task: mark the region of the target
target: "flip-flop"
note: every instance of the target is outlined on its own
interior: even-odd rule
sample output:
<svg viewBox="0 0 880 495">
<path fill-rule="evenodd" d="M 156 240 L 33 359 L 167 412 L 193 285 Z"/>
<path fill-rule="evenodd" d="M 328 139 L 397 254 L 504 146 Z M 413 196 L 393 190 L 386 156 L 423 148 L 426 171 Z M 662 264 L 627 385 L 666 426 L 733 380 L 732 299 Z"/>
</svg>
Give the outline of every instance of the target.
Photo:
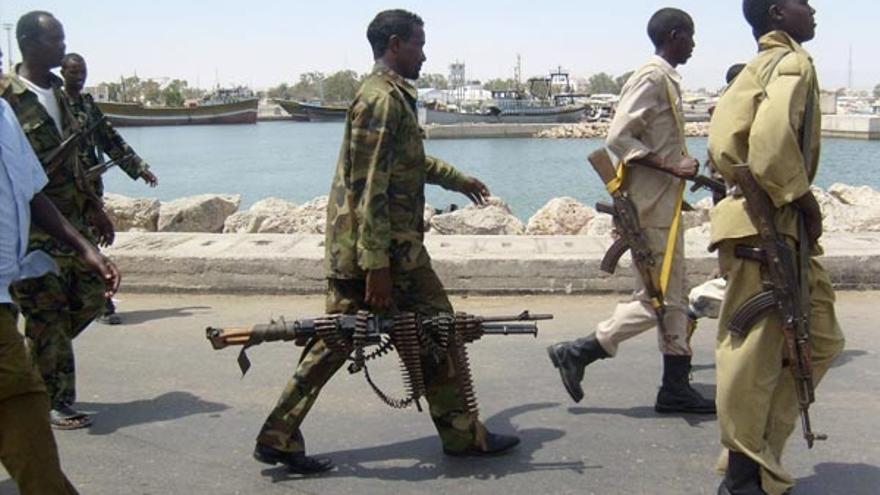
<svg viewBox="0 0 880 495">
<path fill-rule="evenodd" d="M 64 406 L 60 409 L 54 409 L 50 410 L 49 421 L 52 428 L 60 430 L 71 430 L 84 428 L 92 425 L 92 419 L 89 415 L 76 411 L 68 406 Z"/>
</svg>

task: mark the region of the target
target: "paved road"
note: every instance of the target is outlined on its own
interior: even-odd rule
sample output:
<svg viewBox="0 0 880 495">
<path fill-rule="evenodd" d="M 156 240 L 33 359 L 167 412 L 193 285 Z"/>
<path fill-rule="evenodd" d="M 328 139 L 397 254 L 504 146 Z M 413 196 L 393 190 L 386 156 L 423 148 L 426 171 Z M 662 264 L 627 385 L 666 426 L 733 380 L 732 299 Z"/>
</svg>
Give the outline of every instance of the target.
<svg viewBox="0 0 880 495">
<path fill-rule="evenodd" d="M 509 494 L 713 494 L 718 481 L 711 468 L 719 451 L 717 427 L 711 418 L 657 416 L 652 407 L 661 366 L 654 335 L 644 335 L 628 343 L 617 358 L 589 368 L 586 400 L 577 406 L 569 402 L 543 350 L 550 342 L 580 336 L 609 312 L 616 296 L 475 298 L 454 299 L 458 309 L 487 314 L 525 310 L 556 313 L 557 319 L 543 325 L 540 337 L 487 338 L 471 346 L 482 413 L 491 430 L 520 433 L 524 444 L 510 456 L 485 460 L 460 460 L 444 458 L 427 414 L 387 409 L 366 389 L 362 376 L 339 375 L 328 385 L 304 427 L 310 452 L 331 454 L 338 469 L 319 478 L 299 479 L 251 460 L 254 436 L 292 370 L 299 350 L 288 344 L 265 345 L 249 351 L 255 367 L 241 380 L 233 350 L 213 351 L 203 337 L 206 325 L 234 325 L 263 321 L 272 316 L 318 315 L 324 302 L 319 297 L 255 297 L 122 294 L 119 306 L 127 325 L 116 327 L 94 325 L 77 342 L 81 408 L 97 413 L 91 430 L 57 433 L 65 469 L 83 494 L 352 494 L 421 493 Z M 876 419 L 880 414 L 880 340 L 876 333 L 878 293 L 841 293 L 838 308 L 848 339 L 847 351 L 822 386 L 814 413 L 815 426 L 832 438 L 810 451 L 796 438 L 790 444 L 787 461 L 799 481 L 798 495 L 875 495 L 880 492 L 880 443 L 876 439 Z M 712 353 L 714 326 L 706 323 L 695 338 L 697 387 L 711 393 L 714 376 Z M 374 367 L 378 382 L 399 391 L 396 363 L 389 359 Z M 11 481 L 0 471 L 0 494 L 15 494 Z"/>
</svg>

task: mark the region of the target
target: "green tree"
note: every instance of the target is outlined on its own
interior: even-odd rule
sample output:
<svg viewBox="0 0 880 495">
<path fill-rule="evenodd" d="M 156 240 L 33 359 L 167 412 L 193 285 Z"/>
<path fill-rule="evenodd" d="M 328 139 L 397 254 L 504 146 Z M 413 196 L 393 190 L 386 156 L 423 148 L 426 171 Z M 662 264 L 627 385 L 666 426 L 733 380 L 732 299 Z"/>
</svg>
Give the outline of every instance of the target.
<svg viewBox="0 0 880 495">
<path fill-rule="evenodd" d="M 183 106 L 185 101 L 184 90 L 187 86 L 187 82 L 183 80 L 175 79 L 168 84 L 161 92 L 163 101 L 166 106 L 177 107 Z"/>
<path fill-rule="evenodd" d="M 622 89 L 631 76 L 634 74 L 634 71 L 629 71 L 614 79 L 617 86 L 617 90 L 618 91 L 614 92 L 619 94 Z"/>
<path fill-rule="evenodd" d="M 618 94 L 620 90 L 617 82 L 607 73 L 601 72 L 602 73 L 595 74 L 588 79 L 587 92 L 591 94 L 602 93 Z"/>
<path fill-rule="evenodd" d="M 512 79 L 502 79 L 492 79 L 485 82 L 482 86 L 485 89 L 491 91 L 499 91 L 512 89 L 516 88 L 516 82 Z"/>
<path fill-rule="evenodd" d="M 875 98 L 880 98 L 880 83 L 878 83 L 874 88 L 873 93 Z"/>
<path fill-rule="evenodd" d="M 328 102 L 341 103 L 346 103 L 353 100 L 360 85 L 359 75 L 354 71 L 350 70 L 340 70 L 322 80 L 323 94 L 323 100 Z"/>
<path fill-rule="evenodd" d="M 423 74 L 416 82 L 416 87 L 421 88 L 448 89 L 449 86 L 446 77 L 441 74 L 438 74 Z"/>
<path fill-rule="evenodd" d="M 309 72 L 300 75 L 300 79 L 290 90 L 290 95 L 292 99 L 304 101 L 320 99 L 323 99 L 323 90 L 322 85 L 325 78 L 324 74 L 320 72 Z"/>
</svg>

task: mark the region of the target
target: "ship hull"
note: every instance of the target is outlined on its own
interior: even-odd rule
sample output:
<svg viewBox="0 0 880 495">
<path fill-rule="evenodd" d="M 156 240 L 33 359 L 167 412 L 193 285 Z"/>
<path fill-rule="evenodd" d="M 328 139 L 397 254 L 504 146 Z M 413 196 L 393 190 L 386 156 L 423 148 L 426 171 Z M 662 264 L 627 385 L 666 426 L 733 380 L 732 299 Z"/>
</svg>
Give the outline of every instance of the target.
<svg viewBox="0 0 880 495">
<path fill-rule="evenodd" d="M 290 114 L 294 120 L 316 122 L 344 121 L 347 115 L 347 107 L 334 107 L 308 104 L 290 100 L 276 99 L 274 101 Z"/>
<path fill-rule="evenodd" d="M 551 107 L 539 109 L 509 110 L 496 115 L 474 114 L 442 111 L 426 108 L 426 124 L 437 124 L 482 123 L 578 123 L 585 118 L 587 108 L 583 106 L 569 106 L 567 107 Z"/>
<path fill-rule="evenodd" d="M 215 104 L 196 107 L 160 107 L 156 108 L 146 107 L 136 104 L 105 102 L 98 102 L 98 106 L 112 124 L 119 127 L 134 126 L 165 126 L 188 125 L 243 124 L 255 124 L 257 120 L 258 99 L 249 99 L 231 103 Z"/>
</svg>

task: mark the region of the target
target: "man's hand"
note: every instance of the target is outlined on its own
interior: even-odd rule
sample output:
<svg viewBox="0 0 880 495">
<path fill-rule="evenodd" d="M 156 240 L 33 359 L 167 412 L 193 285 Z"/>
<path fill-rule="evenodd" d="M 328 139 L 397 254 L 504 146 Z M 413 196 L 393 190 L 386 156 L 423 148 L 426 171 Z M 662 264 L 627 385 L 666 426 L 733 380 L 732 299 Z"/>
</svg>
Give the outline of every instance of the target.
<svg viewBox="0 0 880 495">
<path fill-rule="evenodd" d="M 140 178 L 151 187 L 158 187 L 158 177 L 149 170 L 145 170 L 141 173 Z"/>
<path fill-rule="evenodd" d="M 106 247 L 112 244 L 115 238 L 115 228 L 103 208 L 97 207 L 93 209 L 91 216 L 92 220 L 97 231 L 97 242 L 99 246 Z"/>
<path fill-rule="evenodd" d="M 695 176 L 699 170 L 700 164 L 694 157 L 685 156 L 678 161 L 668 165 L 666 168 L 673 174 L 679 177 L 688 178 Z"/>
<path fill-rule="evenodd" d="M 105 282 L 107 286 L 105 293 L 105 297 L 110 298 L 117 292 L 121 282 L 121 276 L 115 264 L 102 254 L 93 246 L 89 245 L 89 247 L 82 255 L 82 259 L 86 265 L 95 272 L 98 273 Z"/>
<path fill-rule="evenodd" d="M 817 244 L 819 239 L 823 233 L 823 219 L 820 205 L 811 191 L 799 198 L 795 202 L 797 206 L 800 210 L 804 217 L 806 232 L 811 245 Z"/>
<path fill-rule="evenodd" d="M 366 302 L 373 310 L 380 311 L 384 310 L 391 306 L 392 300 L 392 281 L 390 268 L 381 268 L 383 269 L 372 270 L 368 271 L 366 279 L 366 294 L 365 296 Z"/>
<path fill-rule="evenodd" d="M 460 192 L 465 195 L 474 203 L 478 205 L 482 205 L 486 203 L 487 198 L 491 195 L 489 190 L 486 185 L 476 178 L 474 177 L 468 177 Z"/>
</svg>

